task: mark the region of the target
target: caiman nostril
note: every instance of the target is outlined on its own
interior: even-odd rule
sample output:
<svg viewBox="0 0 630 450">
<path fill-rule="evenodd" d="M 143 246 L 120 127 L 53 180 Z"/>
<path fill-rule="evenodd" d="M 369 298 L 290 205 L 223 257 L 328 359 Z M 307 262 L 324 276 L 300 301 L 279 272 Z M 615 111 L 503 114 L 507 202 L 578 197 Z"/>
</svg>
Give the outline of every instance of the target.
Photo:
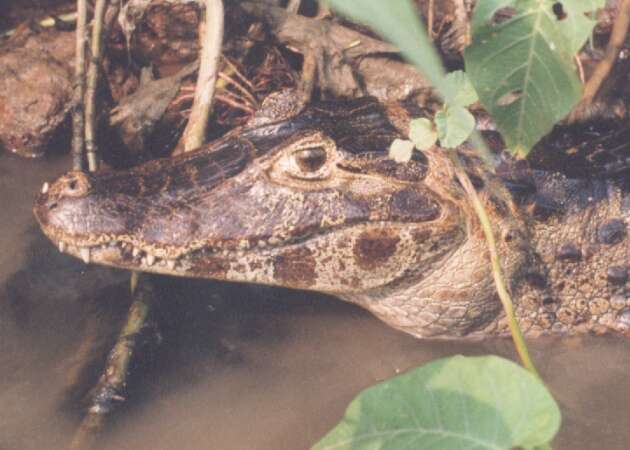
<svg viewBox="0 0 630 450">
<path fill-rule="evenodd" d="M 52 211 L 54 209 L 58 206 L 58 203 L 55 201 L 49 201 L 51 202 L 47 202 L 46 207 L 47 205 L 48 210 Z"/>
<path fill-rule="evenodd" d="M 88 178 L 83 172 L 71 172 L 63 177 L 57 182 L 60 183 L 60 194 L 67 197 L 78 197 L 85 196 L 89 191 L 90 183 Z"/>
</svg>

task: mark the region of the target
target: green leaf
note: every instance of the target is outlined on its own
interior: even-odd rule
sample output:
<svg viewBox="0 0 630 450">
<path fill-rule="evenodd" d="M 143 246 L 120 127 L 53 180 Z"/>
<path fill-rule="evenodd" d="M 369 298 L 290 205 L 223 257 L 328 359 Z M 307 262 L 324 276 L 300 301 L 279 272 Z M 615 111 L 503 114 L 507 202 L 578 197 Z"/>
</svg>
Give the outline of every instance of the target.
<svg viewBox="0 0 630 450">
<path fill-rule="evenodd" d="M 437 133 L 431 121 L 426 118 L 418 118 L 410 120 L 409 131 L 409 138 L 419 150 L 427 150 L 433 146 L 437 139 Z"/>
<path fill-rule="evenodd" d="M 465 107 L 475 103 L 479 98 L 466 73 L 460 70 L 456 70 L 447 74 L 445 78 L 445 84 L 446 88 L 453 92 L 453 97 L 449 106 L 453 106 L 456 105 Z"/>
<path fill-rule="evenodd" d="M 411 159 L 414 146 L 414 143 L 408 140 L 394 139 L 391 144 L 389 150 L 389 157 L 395 161 L 401 163 L 407 162 Z"/>
<path fill-rule="evenodd" d="M 360 450 L 441 449 L 504 449 L 539 446 L 551 441 L 559 428 L 560 414 L 558 407 L 542 383 L 533 375 L 511 361 L 494 356 L 476 357 L 455 356 L 430 363 L 406 374 L 390 379 L 364 391 L 351 402 L 342 421 L 312 449 Z"/>
<path fill-rule="evenodd" d="M 454 148 L 461 144 L 469 137 L 473 130 L 475 125 L 475 120 L 471 113 L 465 108 L 461 106 L 453 106 L 438 111 L 435 116 L 435 122 L 441 146 L 447 148 Z"/>
<path fill-rule="evenodd" d="M 481 11 L 482 17 L 473 18 L 473 43 L 465 50 L 466 71 L 484 106 L 495 120 L 508 145 L 513 151 L 525 155 L 556 123 L 567 115 L 580 98 L 581 86 L 576 74 L 573 62 L 572 43 L 561 31 L 553 11 L 554 0 L 516 0 L 512 2 L 489 0 L 493 7 L 513 6 L 515 12 L 513 16 L 501 22 L 492 19 L 495 11 L 486 4 Z"/>
<path fill-rule="evenodd" d="M 558 23 L 559 29 L 570 41 L 570 53 L 577 53 L 582 47 L 591 34 L 592 30 L 596 23 L 595 17 L 595 13 L 597 9 L 604 7 L 606 0 L 562 0 L 561 3 L 566 17 Z M 587 17 L 585 13 L 592 13 L 592 17 Z"/>
</svg>

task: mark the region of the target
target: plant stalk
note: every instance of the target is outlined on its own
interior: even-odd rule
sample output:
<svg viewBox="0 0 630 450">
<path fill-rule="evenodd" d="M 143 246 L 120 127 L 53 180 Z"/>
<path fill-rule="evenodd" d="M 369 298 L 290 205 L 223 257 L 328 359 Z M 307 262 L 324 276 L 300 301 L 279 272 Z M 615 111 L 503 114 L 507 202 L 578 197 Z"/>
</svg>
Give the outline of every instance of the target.
<svg viewBox="0 0 630 450">
<path fill-rule="evenodd" d="M 88 169 L 91 172 L 97 170 L 98 166 L 96 135 L 97 122 L 96 113 L 97 90 L 98 86 L 103 44 L 103 27 L 105 12 L 108 0 L 97 0 L 95 6 L 95 13 L 92 23 L 91 52 L 88 69 L 87 80 L 87 87 L 85 101 L 85 141 Z"/>
<path fill-rule="evenodd" d="M 73 170 L 81 171 L 85 169 L 83 160 L 84 152 L 85 123 L 83 102 L 86 88 L 85 73 L 86 43 L 87 0 L 77 0 L 77 15 L 76 38 L 75 63 L 75 82 L 73 96 L 72 119 L 72 166 Z"/>
<path fill-rule="evenodd" d="M 499 254 L 497 250 L 496 242 L 490 220 L 481 202 L 477 193 L 463 167 L 458 155 L 455 150 L 448 150 L 449 157 L 456 169 L 456 175 L 459 181 L 464 188 L 470 200 L 481 225 L 487 244 L 490 256 L 492 272 L 497 292 L 508 320 L 508 324 L 516 350 L 524 367 L 540 379 L 540 376 L 529 354 L 524 338 L 514 314 L 513 302 L 507 288 Z"/>
</svg>

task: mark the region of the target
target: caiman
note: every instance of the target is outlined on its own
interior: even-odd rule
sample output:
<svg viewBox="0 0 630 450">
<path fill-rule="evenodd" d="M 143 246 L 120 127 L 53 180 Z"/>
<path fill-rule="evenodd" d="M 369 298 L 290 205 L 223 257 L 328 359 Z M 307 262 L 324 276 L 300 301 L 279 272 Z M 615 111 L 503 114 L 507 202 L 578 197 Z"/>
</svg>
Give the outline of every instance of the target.
<svg viewBox="0 0 630 450">
<path fill-rule="evenodd" d="M 385 106 L 369 98 L 317 102 L 299 111 L 280 95 L 270 97 L 248 124 L 198 150 L 174 158 L 155 160 L 132 169 L 89 174 L 73 171 L 44 186 L 33 210 L 44 232 L 61 250 L 90 262 L 123 268 L 179 276 L 257 283 L 324 292 L 362 306 L 393 327 L 422 338 L 450 338 L 507 334 L 507 324 L 495 291 L 486 244 L 479 223 L 455 174 L 455 169 L 441 148 L 417 153 L 406 163 L 390 159 L 388 150 L 393 140 L 404 136 L 408 122 L 400 107 Z M 543 214 L 477 159 L 464 153 L 465 165 L 492 220 L 500 254 L 520 325 L 527 335 L 586 332 L 630 334 L 630 238 L 630 197 L 627 181 L 593 177 L 573 180 L 555 172 L 532 172 L 535 195 L 546 200 Z"/>
</svg>

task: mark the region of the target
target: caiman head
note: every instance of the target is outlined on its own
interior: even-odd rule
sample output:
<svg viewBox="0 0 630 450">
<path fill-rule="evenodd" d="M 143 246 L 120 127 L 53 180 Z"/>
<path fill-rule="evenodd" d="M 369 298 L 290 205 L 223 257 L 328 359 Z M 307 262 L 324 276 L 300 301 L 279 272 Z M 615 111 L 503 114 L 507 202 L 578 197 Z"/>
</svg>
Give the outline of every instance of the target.
<svg viewBox="0 0 630 450">
<path fill-rule="evenodd" d="M 389 144 L 401 134 L 392 124 L 393 112 L 371 99 L 316 103 L 297 114 L 281 111 L 270 101 L 248 125 L 199 150 L 173 158 L 157 160 L 129 170 L 90 174 L 71 171 L 44 188 L 33 209 L 43 231 L 60 249 L 84 260 L 123 268 L 181 276 L 268 284 L 331 293 L 364 306 L 391 324 L 419 336 L 456 336 L 482 328 L 501 311 L 495 297 L 482 238 L 449 163 L 440 151 L 415 154 L 409 162 L 399 163 L 388 157 Z M 521 230 L 507 209 L 496 225 L 518 237 Z M 512 238 L 509 254 L 507 267 L 517 267 L 523 262 L 518 239 Z"/>
</svg>

